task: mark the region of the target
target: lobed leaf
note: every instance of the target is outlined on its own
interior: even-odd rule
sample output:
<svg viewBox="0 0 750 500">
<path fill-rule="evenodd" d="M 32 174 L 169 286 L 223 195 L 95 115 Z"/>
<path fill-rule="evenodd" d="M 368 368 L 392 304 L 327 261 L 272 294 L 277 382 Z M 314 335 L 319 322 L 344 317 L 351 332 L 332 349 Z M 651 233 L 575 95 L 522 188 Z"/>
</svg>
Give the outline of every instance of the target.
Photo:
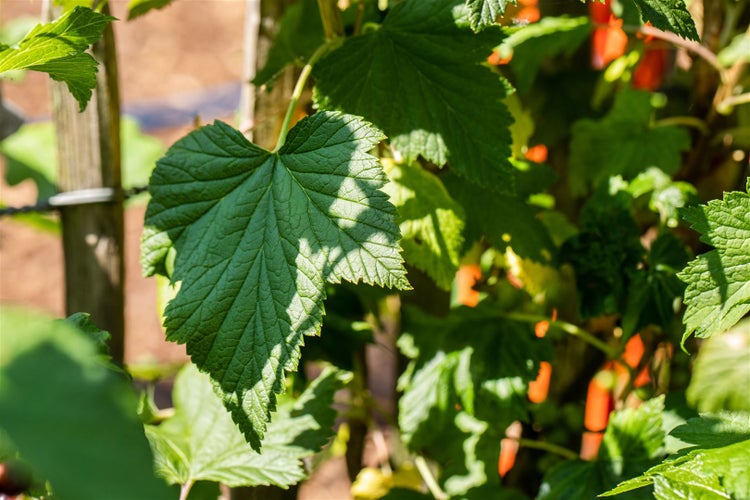
<svg viewBox="0 0 750 500">
<path fill-rule="evenodd" d="M 716 248 L 699 256 L 688 264 L 678 276 L 686 283 L 685 298 L 686 310 L 683 319 L 686 328 L 682 343 L 694 332 L 697 337 L 705 338 L 729 329 L 750 310 L 750 193 L 750 179 L 746 191 L 725 193 L 723 200 L 714 200 L 705 205 L 685 208 L 682 216 L 702 235 L 700 240 Z"/>
<path fill-rule="evenodd" d="M 675 500 L 687 498 L 748 498 L 750 494 L 750 477 L 746 474 L 750 463 L 750 414 L 737 412 L 733 413 L 727 412 L 689 420 L 671 432 L 680 439 L 696 445 L 685 449 L 637 477 L 621 483 L 601 496 L 613 496 L 638 489 L 653 484 L 653 496 L 659 500 Z"/>
<path fill-rule="evenodd" d="M 151 201 L 147 210 L 143 242 L 142 261 L 145 274 L 166 273 L 168 256 L 175 254 L 173 280 L 181 282 L 180 290 L 165 310 L 167 338 L 187 345 L 187 350 L 198 367 L 211 375 L 238 425 L 252 445 L 257 449 L 275 405 L 276 396 L 283 388 L 284 372 L 296 369 L 304 336 L 320 333 L 326 283 L 359 282 L 403 289 L 409 288 L 398 247 L 399 231 L 395 221 L 395 210 L 381 190 L 386 178 L 377 160 L 366 152 L 383 138 L 379 131 L 359 118 L 334 112 L 320 112 L 299 122 L 289 133 L 285 144 L 274 154 L 248 142 L 240 132 L 220 122 L 193 132 L 176 143 L 158 163 L 150 182 Z"/>
<path fill-rule="evenodd" d="M 466 13 L 462 2 L 455 0 L 406 0 L 393 6 L 380 27 L 350 39 L 318 63 L 312 73 L 316 79 L 315 102 L 322 109 L 337 109 L 362 116 L 382 129 L 408 164 L 420 156 L 440 166 L 447 164 L 456 172 L 474 183 L 498 192 L 513 192 L 512 167 L 507 159 L 511 156 L 510 114 L 502 101 L 507 92 L 501 78 L 482 64 L 502 38 L 499 28 L 488 28 L 477 34 L 458 26 L 457 21 Z"/>
<path fill-rule="evenodd" d="M 285 487 L 295 484 L 307 476 L 300 460 L 319 451 L 333 433 L 332 429 L 336 412 L 330 408 L 335 391 L 341 388 L 350 377 L 347 373 L 329 369 L 323 372 L 298 399 L 285 402 L 269 427 L 267 436 L 263 441 L 263 454 L 252 449 L 213 390 L 211 379 L 190 364 L 183 368 L 176 378 L 174 389 L 175 414 L 159 425 L 146 425 L 146 433 L 154 451 L 157 470 L 170 484 L 190 485 L 198 481 L 211 481 L 223 483 L 231 487 L 269 485 Z"/>
<path fill-rule="evenodd" d="M 85 109 L 96 83 L 97 62 L 92 56 L 84 52 L 88 47 L 100 38 L 107 24 L 116 18 L 98 13 L 90 9 L 78 6 L 66 13 L 58 19 L 50 23 L 38 25 L 20 41 L 16 48 L 0 45 L 0 74 L 8 71 L 25 69 L 46 72 L 55 80 L 65 82 L 70 92 L 79 103 L 81 110 Z"/>
<path fill-rule="evenodd" d="M 656 126 L 651 123 L 652 106 L 650 93 L 644 91 L 626 90 L 617 94 L 612 108 L 606 116 L 600 120 L 582 119 L 573 124 L 570 159 L 570 174 L 568 178 L 571 190 L 577 197 L 585 194 L 591 185 L 595 187 L 603 184 L 612 176 L 620 175 L 626 179 L 632 179 L 649 167 L 657 166 L 668 175 L 673 175 L 681 165 L 681 153 L 690 147 L 690 136 L 685 129 L 673 125 Z"/>
</svg>

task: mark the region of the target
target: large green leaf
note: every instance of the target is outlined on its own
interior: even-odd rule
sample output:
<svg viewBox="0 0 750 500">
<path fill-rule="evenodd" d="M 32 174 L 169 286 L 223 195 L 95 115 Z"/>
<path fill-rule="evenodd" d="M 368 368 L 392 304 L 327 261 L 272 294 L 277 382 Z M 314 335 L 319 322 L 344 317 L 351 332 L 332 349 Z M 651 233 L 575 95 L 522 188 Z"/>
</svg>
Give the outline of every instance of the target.
<svg viewBox="0 0 750 500">
<path fill-rule="evenodd" d="M 381 189 L 387 179 L 376 159 L 366 152 L 383 138 L 379 131 L 357 117 L 322 111 L 297 123 L 278 152 L 270 153 L 247 141 L 240 132 L 220 122 L 194 131 L 176 143 L 158 163 L 150 182 L 151 201 L 146 214 L 142 257 L 145 273 L 166 272 L 167 256 L 177 250 L 172 279 L 181 283 L 180 290 L 164 311 L 168 339 L 187 344 L 187 350 L 198 367 L 210 374 L 224 395 L 224 401 L 251 444 L 257 448 L 275 404 L 275 395 L 283 389 L 284 372 L 296 369 L 304 336 L 319 334 L 322 316 L 325 282 L 360 281 L 387 287 L 409 288 L 397 243 L 399 236 L 394 209 Z"/>
<path fill-rule="evenodd" d="M 652 106 L 650 93 L 643 91 L 625 90 L 618 93 L 612 108 L 606 116 L 599 120 L 583 119 L 573 124 L 571 148 L 569 184 L 574 195 L 584 195 L 590 186 L 603 185 L 611 176 L 620 175 L 627 179 L 633 178 L 649 167 L 656 166 L 669 175 L 674 174 L 681 164 L 681 152 L 690 148 L 690 137 L 686 129 L 671 125 L 655 125 L 651 123 Z"/>
<path fill-rule="evenodd" d="M 252 449 L 213 390 L 211 379 L 189 363 L 177 376 L 174 389 L 175 414 L 158 426 L 146 425 L 146 432 L 154 451 L 157 470 L 170 484 L 178 484 L 189 487 L 197 481 L 215 481 L 234 487 L 240 486 L 273 485 L 284 487 L 297 483 L 307 476 L 300 460 L 319 451 L 333 433 L 332 427 L 336 413 L 330 408 L 334 393 L 350 378 L 349 373 L 328 369 L 295 401 L 291 399 L 281 404 L 264 440 L 262 454 Z"/>
<path fill-rule="evenodd" d="M 649 22 L 659 29 L 670 31 L 687 39 L 698 41 L 700 40 L 694 21 L 686 6 L 685 0 L 633 0 L 640 13 L 643 20 Z"/>
<path fill-rule="evenodd" d="M 57 321 L 35 312 L 4 308 L 0 310 L 0 433 L 6 432 L 19 451 L 51 484 L 56 497 L 85 500 L 103 498 L 129 500 L 135 498 L 161 499 L 170 497 L 167 486 L 154 475 L 150 450 L 136 413 L 136 399 L 126 379 L 103 361 L 95 342 L 70 322 Z"/>
<path fill-rule="evenodd" d="M 593 498 L 611 488 L 621 481 L 641 473 L 663 456 L 665 435 L 662 425 L 662 412 L 664 408 L 664 397 L 648 400 L 637 409 L 627 409 L 613 413 L 608 424 L 597 459 L 591 462 L 585 462 L 580 460 L 563 462 L 555 466 L 545 475 L 538 499 L 578 498 Z"/>
<path fill-rule="evenodd" d="M 506 28 L 508 36 L 499 47 L 500 52 L 506 56 L 513 55 L 509 65 L 516 78 L 516 84 L 520 90 L 527 90 L 532 84 L 542 62 L 547 58 L 563 55 L 570 57 L 588 37 L 592 28 L 587 17 L 570 18 L 566 17 L 545 17 L 540 22 L 518 27 Z"/>
<path fill-rule="evenodd" d="M 716 412 L 722 410 L 739 410 L 750 411 L 750 392 L 747 386 L 750 379 L 750 320 L 745 319 L 728 331 L 714 336 L 703 343 L 694 364 L 693 372 L 687 392 L 687 399 L 701 412 Z"/>
<path fill-rule="evenodd" d="M 496 24 L 498 16 L 503 16 L 509 3 L 516 4 L 516 0 L 466 0 L 466 5 L 470 11 L 469 18 L 471 27 L 474 31 L 478 31 L 492 25 Z"/>
<path fill-rule="evenodd" d="M 421 156 L 441 166 L 449 163 L 453 170 L 475 183 L 497 191 L 512 191 L 512 168 L 509 163 L 511 138 L 508 128 L 511 118 L 502 100 L 507 93 L 500 77 L 481 64 L 503 37 L 499 28 L 488 28 L 477 34 L 456 24 L 467 13 L 459 0 L 405 0 L 394 5 L 379 28 L 349 39 L 317 64 L 313 72 L 316 79 L 316 103 L 322 109 L 337 109 L 363 116 L 383 130 L 408 164 Z"/>
<path fill-rule="evenodd" d="M 0 74 L 7 71 L 24 69 L 47 72 L 53 79 L 64 82 L 83 110 L 90 99 L 96 81 L 97 61 L 84 51 L 101 37 L 103 30 L 113 17 L 100 14 L 84 7 L 77 7 L 50 23 L 37 25 L 15 48 L 0 45 Z"/>
<path fill-rule="evenodd" d="M 660 500 L 676 500 L 688 498 L 712 499 L 727 498 L 750 498 L 750 476 L 746 473 L 750 467 L 750 413 L 732 413 L 728 412 L 689 420 L 687 424 L 675 428 L 672 433 L 680 439 L 693 445 L 648 470 L 642 475 L 622 483 L 602 496 L 612 496 L 635 490 L 653 484 L 653 496 Z"/>
<path fill-rule="evenodd" d="M 678 276 L 687 284 L 685 295 L 686 310 L 683 320 L 686 326 L 683 342 L 694 332 L 697 337 L 709 337 L 730 328 L 750 310 L 750 193 L 750 178 L 747 183 L 747 192 L 733 192 L 725 193 L 723 200 L 714 200 L 705 205 L 685 208 L 683 216 L 701 236 L 700 240 L 716 248 L 692 260 Z"/>
<path fill-rule="evenodd" d="M 398 219 L 402 236 L 401 244 L 405 261 L 426 272 L 442 289 L 449 290 L 451 286 L 460 262 L 463 243 L 464 212 L 461 206 L 451 198 L 439 178 L 416 165 L 410 166 L 392 166 L 388 172 L 391 181 L 384 189 L 398 210 Z"/>
</svg>

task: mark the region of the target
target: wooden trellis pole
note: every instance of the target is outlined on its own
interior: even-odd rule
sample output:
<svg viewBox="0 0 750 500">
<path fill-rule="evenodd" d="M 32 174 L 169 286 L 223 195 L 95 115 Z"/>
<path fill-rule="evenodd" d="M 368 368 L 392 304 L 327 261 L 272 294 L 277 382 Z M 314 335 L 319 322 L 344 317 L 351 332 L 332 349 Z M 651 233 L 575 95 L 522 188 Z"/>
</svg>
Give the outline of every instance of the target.
<svg viewBox="0 0 750 500">
<path fill-rule="evenodd" d="M 52 113 L 57 135 L 58 171 L 58 187 L 61 193 L 96 188 L 111 188 L 114 195 L 112 201 L 79 205 L 74 204 L 61 208 L 63 241 L 65 264 L 65 296 L 67 313 L 89 312 L 93 321 L 111 334 L 110 351 L 114 362 L 122 364 L 124 353 L 124 249 L 123 212 L 121 181 L 119 105 L 118 79 L 113 28 L 108 24 L 101 40 L 92 47 L 92 54 L 100 63 L 94 95 L 84 112 L 79 112 L 79 105 L 62 82 L 51 82 Z M 48 8 L 48 13 L 51 18 L 53 8 Z M 102 13 L 109 14 L 106 5 Z"/>
</svg>

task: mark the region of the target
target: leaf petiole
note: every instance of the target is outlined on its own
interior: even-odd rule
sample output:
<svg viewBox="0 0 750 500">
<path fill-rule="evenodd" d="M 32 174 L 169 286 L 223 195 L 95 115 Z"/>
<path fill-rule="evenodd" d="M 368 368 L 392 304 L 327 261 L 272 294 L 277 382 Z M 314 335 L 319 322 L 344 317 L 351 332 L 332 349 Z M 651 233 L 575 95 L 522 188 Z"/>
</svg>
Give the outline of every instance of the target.
<svg viewBox="0 0 750 500">
<path fill-rule="evenodd" d="M 277 142 L 272 152 L 275 153 L 282 147 L 285 142 L 291 121 L 293 115 L 311 72 L 315 63 L 341 42 L 340 39 L 336 38 L 328 41 L 317 48 L 303 68 L 296 82 L 280 132 Z"/>
</svg>

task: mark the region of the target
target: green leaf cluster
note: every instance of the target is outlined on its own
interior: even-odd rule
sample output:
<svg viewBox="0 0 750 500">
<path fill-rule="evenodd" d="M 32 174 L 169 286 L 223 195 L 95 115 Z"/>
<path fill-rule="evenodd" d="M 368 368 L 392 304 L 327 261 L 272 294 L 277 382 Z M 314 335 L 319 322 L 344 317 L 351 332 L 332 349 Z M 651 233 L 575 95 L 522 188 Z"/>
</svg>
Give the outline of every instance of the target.
<svg viewBox="0 0 750 500">
<path fill-rule="evenodd" d="M 399 350 L 411 361 L 399 380 L 399 389 L 404 392 L 399 402 L 399 426 L 402 438 L 410 449 L 423 452 L 440 463 L 448 464 L 441 474 L 441 481 L 451 493 L 461 494 L 488 481 L 499 453 L 498 444 L 504 430 L 512 421 L 527 418 L 526 394 L 528 383 L 536 377 L 540 361 L 547 356 L 544 342 L 534 336 L 528 324 L 508 320 L 491 306 L 485 304 L 475 308 L 457 308 L 444 318 L 433 317 L 412 308 L 404 309 L 404 331 L 398 341 Z"/>
<path fill-rule="evenodd" d="M 627 409 L 613 413 L 604 435 L 597 459 L 588 463 L 580 460 L 563 462 L 551 468 L 545 476 L 537 498 L 542 499 L 571 498 L 593 498 L 611 488 L 621 481 L 637 475 L 650 466 L 656 464 L 663 455 L 665 435 L 663 428 L 662 415 L 664 408 L 664 397 L 649 400 L 636 409 Z"/>
<path fill-rule="evenodd" d="M 100 38 L 105 28 L 114 18 L 96 12 L 84 7 L 77 7 L 50 23 L 38 25 L 19 42 L 16 48 L 0 44 L 0 74 L 8 71 L 25 69 L 46 72 L 55 80 L 65 82 L 68 88 L 79 104 L 81 110 L 85 109 L 96 83 L 97 62 L 91 55 L 85 52 L 88 47 Z"/>
</svg>

